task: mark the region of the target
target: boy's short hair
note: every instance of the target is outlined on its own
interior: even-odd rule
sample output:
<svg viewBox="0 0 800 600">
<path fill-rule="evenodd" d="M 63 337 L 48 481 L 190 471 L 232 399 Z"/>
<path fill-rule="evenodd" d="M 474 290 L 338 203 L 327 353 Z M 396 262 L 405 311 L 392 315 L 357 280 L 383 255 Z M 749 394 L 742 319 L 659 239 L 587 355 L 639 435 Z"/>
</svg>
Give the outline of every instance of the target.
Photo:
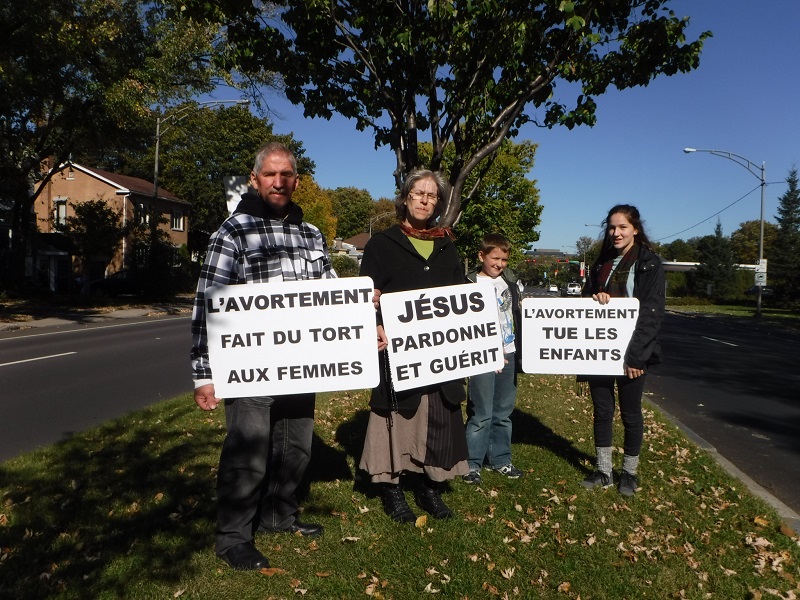
<svg viewBox="0 0 800 600">
<path fill-rule="evenodd" d="M 483 236 L 481 243 L 480 251 L 484 254 L 490 253 L 496 248 L 507 253 L 510 253 L 511 245 L 508 239 L 501 234 L 497 233 L 490 233 Z"/>
</svg>

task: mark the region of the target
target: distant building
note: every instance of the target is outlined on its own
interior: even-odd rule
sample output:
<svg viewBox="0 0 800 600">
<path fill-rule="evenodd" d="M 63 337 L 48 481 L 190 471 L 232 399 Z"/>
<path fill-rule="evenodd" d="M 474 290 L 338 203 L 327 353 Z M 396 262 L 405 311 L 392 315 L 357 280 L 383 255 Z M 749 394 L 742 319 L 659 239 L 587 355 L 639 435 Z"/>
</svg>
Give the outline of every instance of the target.
<svg viewBox="0 0 800 600">
<path fill-rule="evenodd" d="M 567 255 L 566 253 L 559 249 L 543 249 L 536 248 L 525 251 L 525 255 L 533 258 L 540 257 L 563 257 Z"/>
<path fill-rule="evenodd" d="M 64 283 L 79 277 L 100 278 L 108 276 L 131 264 L 133 248 L 130 239 L 124 239 L 111 259 L 101 257 L 87 265 L 81 265 L 72 257 L 68 245 L 59 239 L 57 225 L 65 223 L 67 218 L 75 215 L 74 206 L 83 202 L 102 200 L 117 213 L 123 226 L 136 222 L 147 224 L 154 211 L 167 221 L 158 225 L 167 234 L 176 248 L 188 243 L 188 213 L 191 204 L 159 186 L 157 196 L 154 196 L 153 184 L 143 179 L 121 175 L 68 162 L 56 168 L 56 172 L 36 199 L 34 209 L 40 240 L 28 262 L 26 276 L 45 282 L 52 291 L 62 290 Z"/>
</svg>

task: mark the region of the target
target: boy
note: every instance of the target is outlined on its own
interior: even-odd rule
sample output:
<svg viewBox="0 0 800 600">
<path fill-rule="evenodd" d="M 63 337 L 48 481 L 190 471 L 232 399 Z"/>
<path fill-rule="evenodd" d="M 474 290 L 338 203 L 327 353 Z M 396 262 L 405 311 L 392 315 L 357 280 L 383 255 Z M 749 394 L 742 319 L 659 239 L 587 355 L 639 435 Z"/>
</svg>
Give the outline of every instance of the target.
<svg viewBox="0 0 800 600">
<path fill-rule="evenodd" d="M 473 376 L 469 380 L 467 411 L 466 437 L 468 452 L 469 473 L 462 477 L 467 484 L 481 484 L 480 472 L 485 459 L 491 469 L 512 479 L 522 477 L 522 472 L 513 465 L 511 459 L 511 443 L 512 425 L 510 417 L 515 404 L 517 367 L 521 361 L 519 349 L 521 344 L 520 327 L 521 314 L 520 293 L 515 276 L 506 268 L 510 252 L 510 242 L 502 235 L 494 233 L 484 235 L 478 257 L 481 264 L 480 271 L 471 271 L 467 276 L 470 281 L 476 282 L 485 278 L 491 281 L 495 289 L 500 319 L 501 334 L 503 338 L 505 363 L 502 370 Z"/>
</svg>

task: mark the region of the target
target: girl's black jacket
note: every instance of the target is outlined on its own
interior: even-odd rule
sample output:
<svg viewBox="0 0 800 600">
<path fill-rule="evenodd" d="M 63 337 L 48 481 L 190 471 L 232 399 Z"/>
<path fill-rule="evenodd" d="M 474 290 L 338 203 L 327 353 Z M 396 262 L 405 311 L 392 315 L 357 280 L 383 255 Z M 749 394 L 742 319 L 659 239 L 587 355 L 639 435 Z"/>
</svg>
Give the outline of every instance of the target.
<svg viewBox="0 0 800 600">
<path fill-rule="evenodd" d="M 395 225 L 374 235 L 365 246 L 359 275 L 372 277 L 375 288 L 385 293 L 467 283 L 459 254 L 454 244 L 448 237 L 434 239 L 434 249 L 429 258 L 425 259 L 417 252 L 399 226 Z M 438 391 L 449 404 L 457 405 L 466 399 L 463 379 L 442 382 L 438 385 L 395 392 L 391 388 L 387 376 L 386 352 L 379 352 L 381 384 L 373 389 L 370 402 L 372 408 L 387 409 L 416 410 L 422 394 Z"/>
<path fill-rule="evenodd" d="M 646 246 L 640 246 L 638 259 L 635 264 L 633 296 L 639 300 L 640 304 L 639 314 L 633 335 L 627 348 L 624 360 L 626 365 L 638 369 L 643 369 L 647 366 L 661 362 L 662 358 L 658 335 L 665 311 L 665 279 L 663 267 L 660 258 Z M 603 264 L 595 264 L 590 271 L 582 295 L 588 298 L 599 290 L 598 273 Z"/>
</svg>

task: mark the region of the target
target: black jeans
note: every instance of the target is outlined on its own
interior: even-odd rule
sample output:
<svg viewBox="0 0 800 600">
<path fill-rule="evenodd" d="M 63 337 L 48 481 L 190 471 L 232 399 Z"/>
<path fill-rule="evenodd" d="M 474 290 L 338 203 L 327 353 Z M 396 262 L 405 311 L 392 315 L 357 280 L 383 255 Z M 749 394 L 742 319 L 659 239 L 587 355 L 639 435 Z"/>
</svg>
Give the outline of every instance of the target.
<svg viewBox="0 0 800 600">
<path fill-rule="evenodd" d="M 225 401 L 227 433 L 221 453 L 217 481 L 218 508 L 217 513 L 216 552 L 220 555 L 233 546 L 253 540 L 254 534 L 259 527 L 269 530 L 285 529 L 294 522 L 298 507 L 295 493 L 309 463 L 314 421 L 315 396 L 311 393 L 301 395 L 229 399 Z"/>
<path fill-rule="evenodd" d="M 612 436 L 613 420 L 615 409 L 615 382 L 617 388 L 621 418 L 624 428 L 624 453 L 634 457 L 640 454 L 643 438 L 642 396 L 645 384 L 646 374 L 633 379 L 623 376 L 587 376 L 594 408 L 594 438 L 596 447 L 612 447 Z"/>
</svg>

